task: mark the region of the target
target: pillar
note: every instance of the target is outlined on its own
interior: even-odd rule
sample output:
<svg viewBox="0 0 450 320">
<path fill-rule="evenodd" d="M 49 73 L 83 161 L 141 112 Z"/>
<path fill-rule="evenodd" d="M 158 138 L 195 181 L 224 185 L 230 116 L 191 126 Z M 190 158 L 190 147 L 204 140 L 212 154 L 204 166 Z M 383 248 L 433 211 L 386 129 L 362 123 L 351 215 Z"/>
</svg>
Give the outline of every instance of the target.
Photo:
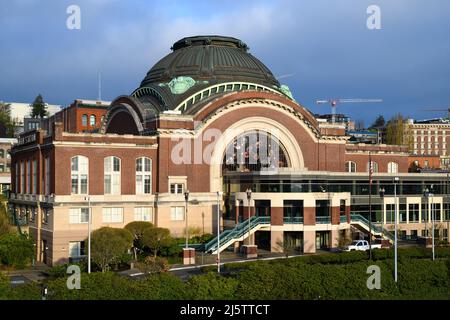
<svg viewBox="0 0 450 320">
<path fill-rule="evenodd" d="M 331 241 L 331 248 L 337 248 L 339 245 L 339 239 L 340 235 L 339 234 L 339 230 L 337 229 L 331 229 L 330 233 Z"/>
<path fill-rule="evenodd" d="M 284 232 L 282 231 L 271 231 L 271 252 L 284 252 Z"/>
<path fill-rule="evenodd" d="M 193 248 L 183 248 L 183 264 L 186 265 L 190 265 L 195 264 L 195 249 Z"/>
<path fill-rule="evenodd" d="M 304 248 L 304 253 L 315 253 L 316 251 L 316 234 L 315 230 L 311 230 L 307 231 L 306 230 L 303 232 Z"/>
</svg>

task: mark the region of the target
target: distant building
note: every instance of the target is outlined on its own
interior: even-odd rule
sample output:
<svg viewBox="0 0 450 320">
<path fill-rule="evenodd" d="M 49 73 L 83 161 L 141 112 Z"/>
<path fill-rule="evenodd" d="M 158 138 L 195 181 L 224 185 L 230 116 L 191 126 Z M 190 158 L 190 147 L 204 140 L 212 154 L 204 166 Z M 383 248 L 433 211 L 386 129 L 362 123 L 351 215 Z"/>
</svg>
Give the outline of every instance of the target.
<svg viewBox="0 0 450 320">
<path fill-rule="evenodd" d="M 360 143 L 374 144 L 378 144 L 382 143 L 382 138 L 381 133 L 380 131 L 376 132 L 365 130 L 350 130 L 352 131 L 347 131 L 347 134 L 351 137 L 349 141 L 349 142 Z"/>
<path fill-rule="evenodd" d="M 106 101 L 101 101 L 77 99 L 69 106 L 61 110 L 52 116 L 46 119 L 42 124 L 41 128 L 51 132 L 56 122 L 62 123 L 63 131 L 71 133 L 78 133 L 89 132 L 94 133 L 100 130 L 108 108 L 112 102 Z"/>
<path fill-rule="evenodd" d="M 346 131 L 347 130 L 355 130 L 355 122 L 349 117 L 343 114 L 335 114 L 335 124 L 345 125 L 344 126 Z M 324 122 L 328 123 L 332 123 L 332 119 L 333 115 L 331 114 L 322 114 L 324 115 L 315 114 L 315 117 L 319 123 L 323 123 Z"/>
<path fill-rule="evenodd" d="M 14 143 L 17 143 L 17 139 L 5 138 L 0 138 L 0 192 L 4 193 L 5 191 L 10 189 L 11 179 L 11 159 L 9 151 Z"/>
<path fill-rule="evenodd" d="M 31 118 L 31 108 L 29 103 L 6 102 L 5 103 L 10 105 L 11 118 L 17 122 L 18 126 L 16 133 L 20 133 L 28 130 L 24 126 L 26 118 Z M 51 116 L 62 109 L 60 105 L 54 105 L 46 104 L 47 108 L 48 115 Z"/>
<path fill-rule="evenodd" d="M 404 131 L 405 139 L 405 144 L 408 145 L 410 154 L 410 165 L 418 164 L 423 168 L 448 169 L 450 168 L 450 120 L 446 118 L 436 118 L 434 119 L 430 119 L 417 121 L 412 119 L 408 119 Z"/>
</svg>

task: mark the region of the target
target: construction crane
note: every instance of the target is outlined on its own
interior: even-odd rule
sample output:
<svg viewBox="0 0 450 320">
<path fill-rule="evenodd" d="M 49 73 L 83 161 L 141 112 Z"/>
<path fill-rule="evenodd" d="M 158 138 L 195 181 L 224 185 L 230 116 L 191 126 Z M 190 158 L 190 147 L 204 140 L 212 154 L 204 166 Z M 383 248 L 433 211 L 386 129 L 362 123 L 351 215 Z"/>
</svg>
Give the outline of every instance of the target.
<svg viewBox="0 0 450 320">
<path fill-rule="evenodd" d="M 317 100 L 316 103 L 319 104 L 331 104 L 332 110 L 332 121 L 333 125 L 335 123 L 336 111 L 337 104 L 344 103 L 378 103 L 384 101 L 381 99 L 328 99 L 326 100 Z"/>
<path fill-rule="evenodd" d="M 429 112 L 442 112 L 446 111 L 448 113 L 447 115 L 449 119 L 450 117 L 450 106 L 440 106 L 436 107 L 426 107 L 420 110 L 420 111 Z"/>
</svg>

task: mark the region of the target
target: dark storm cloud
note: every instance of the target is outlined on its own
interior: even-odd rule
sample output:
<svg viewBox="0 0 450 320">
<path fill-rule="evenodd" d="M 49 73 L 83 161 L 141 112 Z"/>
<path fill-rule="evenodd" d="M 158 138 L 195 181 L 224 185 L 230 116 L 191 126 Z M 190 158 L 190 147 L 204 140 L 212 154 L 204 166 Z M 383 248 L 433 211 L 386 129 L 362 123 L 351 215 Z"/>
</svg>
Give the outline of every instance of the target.
<svg viewBox="0 0 450 320">
<path fill-rule="evenodd" d="M 443 0 L 422 1 L 416 0 L 378 1 L 353 0 L 341 1 L 148 1 L 79 1 L 24 0 L 20 1 L 1 1 L 0 6 L 0 39 L 2 46 L 0 57 L 0 100 L 29 102 L 40 92 L 50 103 L 67 104 L 76 98 L 97 98 L 96 71 L 101 69 L 103 81 L 103 99 L 112 99 L 121 94 L 129 93 L 138 86 L 148 69 L 170 50 L 172 43 L 185 36 L 201 34 L 222 34 L 238 37 L 249 45 L 252 53 L 264 62 L 282 82 L 289 85 L 297 100 L 314 111 L 329 112 L 327 107 L 314 105 L 315 99 L 332 97 L 351 98 L 382 98 L 385 103 L 373 105 L 342 105 L 340 110 L 356 119 L 365 119 L 367 125 L 379 112 L 389 116 L 397 112 L 420 118 L 438 115 L 418 111 L 425 106 L 444 106 L 450 104 L 450 23 L 448 19 L 450 2 Z M 72 4 L 80 5 L 82 22 L 81 30 L 67 30 L 66 25 L 66 7 Z M 368 30 L 366 26 L 366 9 L 371 3 L 381 7 L 382 30 Z"/>
</svg>

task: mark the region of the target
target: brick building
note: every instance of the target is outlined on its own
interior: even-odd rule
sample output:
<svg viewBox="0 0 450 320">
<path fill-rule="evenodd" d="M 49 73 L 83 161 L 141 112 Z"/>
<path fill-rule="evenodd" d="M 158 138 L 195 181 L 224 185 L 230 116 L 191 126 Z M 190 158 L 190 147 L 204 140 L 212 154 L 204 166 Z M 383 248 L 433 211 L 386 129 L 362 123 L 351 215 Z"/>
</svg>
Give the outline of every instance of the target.
<svg viewBox="0 0 450 320">
<path fill-rule="evenodd" d="M 169 229 L 174 236 L 184 237 L 185 226 L 203 228 L 206 233 L 216 233 L 217 218 L 224 232 L 219 248 L 212 241 L 204 249 L 210 253 L 245 244 L 280 252 L 288 242 L 306 253 L 337 246 L 339 239 L 350 234 L 351 226 L 367 230 L 367 208 L 369 153 L 373 162 L 372 221 L 380 224 L 374 236 L 386 237 L 385 229 L 392 224 L 394 177 L 400 177 L 397 192 L 401 197 L 398 205 L 400 221 L 404 224 L 405 236 L 426 232 L 429 219 L 429 204 L 421 199 L 423 187 L 433 184 L 434 203 L 439 205 L 440 222 L 450 221 L 450 208 L 445 194 L 449 187 L 439 174 L 408 174 L 408 149 L 401 146 L 351 144 L 343 126 L 317 122 L 313 115 L 295 100 L 287 86 L 281 85 L 266 66 L 248 52 L 247 46 L 238 39 L 215 36 L 200 36 L 182 39 L 174 44 L 172 52 L 161 60 L 149 71 L 139 87 L 130 95 L 120 96 L 110 104 L 98 133 L 81 132 L 69 123 L 78 123 L 82 110 L 73 119 L 70 113 L 55 120 L 53 126 L 23 134 L 12 150 L 12 191 L 10 200 L 12 209 L 27 225 L 36 242 L 39 260 L 49 264 L 63 263 L 84 255 L 89 207 L 92 211 L 92 225 L 94 229 L 104 226 L 121 227 L 132 221 L 144 220 Z M 378 197 L 378 190 L 385 190 L 384 198 Z M 189 189 L 187 202 L 184 194 Z"/>
</svg>

